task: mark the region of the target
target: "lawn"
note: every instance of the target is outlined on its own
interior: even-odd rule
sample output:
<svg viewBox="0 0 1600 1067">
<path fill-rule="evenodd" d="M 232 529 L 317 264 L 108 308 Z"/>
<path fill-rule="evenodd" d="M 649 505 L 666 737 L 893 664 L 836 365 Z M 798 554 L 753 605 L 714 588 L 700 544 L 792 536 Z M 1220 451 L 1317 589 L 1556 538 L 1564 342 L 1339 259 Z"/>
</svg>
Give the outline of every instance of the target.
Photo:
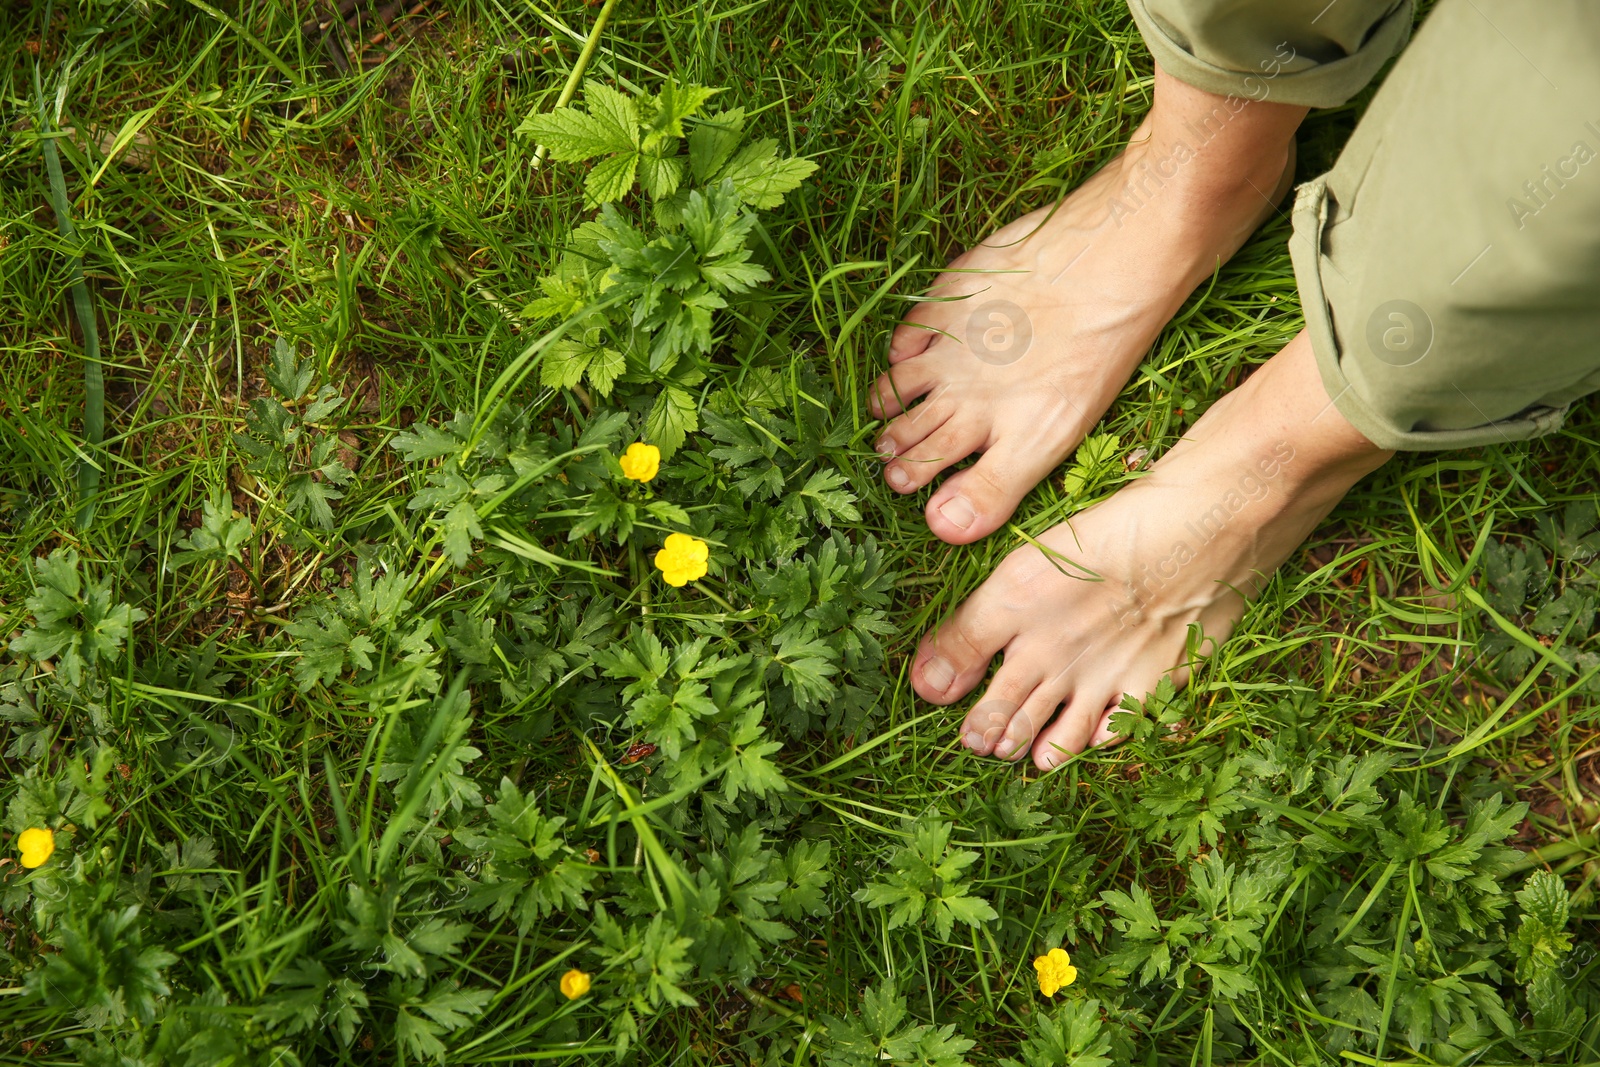
<svg viewBox="0 0 1600 1067">
<path fill-rule="evenodd" d="M 949 257 L 1017 214 L 1050 203 L 1114 154 L 1150 104 L 1151 62 L 1120 0 L 909 5 L 821 0 L 671 4 L 425 0 L 346 30 L 328 8 L 259 0 L 15 3 L 0 22 L 6 122 L 0 153 L 0 657 L 0 1061 L 35 1064 L 611 1063 L 772 1065 L 1487 1064 L 1600 1061 L 1600 718 L 1598 408 L 1581 404 L 1560 434 L 1485 451 L 1404 456 L 1362 483 L 1282 571 L 1188 688 L 1127 704 L 1123 744 L 1075 758 L 1051 775 L 970 756 L 955 739 L 961 713 L 919 702 L 906 679 L 913 643 L 1017 545 L 1132 480 L 1216 399 L 1296 334 L 1302 321 L 1279 216 L 1184 306 L 1091 439 L 991 538 L 957 549 L 933 539 L 912 499 L 884 488 L 863 397 L 907 302 Z M 1328 167 L 1370 96 L 1310 118 L 1301 135 L 1300 176 Z M 1076 979 L 1046 997 L 1033 961 L 1067 951 Z"/>
</svg>

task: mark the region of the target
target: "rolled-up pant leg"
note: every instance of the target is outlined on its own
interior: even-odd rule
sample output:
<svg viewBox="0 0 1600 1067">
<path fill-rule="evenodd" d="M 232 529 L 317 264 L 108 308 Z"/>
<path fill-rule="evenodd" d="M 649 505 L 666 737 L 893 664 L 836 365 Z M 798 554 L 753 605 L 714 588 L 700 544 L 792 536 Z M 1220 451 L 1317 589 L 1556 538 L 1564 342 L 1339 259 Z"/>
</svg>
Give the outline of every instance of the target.
<svg viewBox="0 0 1600 1067">
<path fill-rule="evenodd" d="M 1572 400 L 1600 387 L 1600 6 L 1584 0 L 1441 0 L 1379 90 L 1332 172 L 1301 187 L 1296 201 L 1291 249 L 1312 342 L 1329 396 L 1353 425 L 1381 447 L 1397 449 L 1449 448 L 1528 438 L 1557 428 Z"/>
<path fill-rule="evenodd" d="M 1159 67 L 1178 80 L 1215 94 L 1310 107 L 1339 106 L 1366 85 L 1406 42 L 1414 18 L 1412 0 L 1129 0 L 1130 11 Z"/>
<path fill-rule="evenodd" d="M 1588 0 L 1441 0 L 1383 83 L 1333 170 L 1299 189 L 1290 249 L 1324 386 L 1342 414 L 1374 443 L 1392 449 L 1452 448 L 1529 438 L 1558 428 L 1573 400 L 1600 388 L 1600 5 Z M 1408 0 L 1130 0 L 1130 9 L 1159 65 L 1179 80 L 1216 93 L 1307 106 L 1336 106 L 1364 86 L 1406 41 L 1413 9 Z"/>
</svg>

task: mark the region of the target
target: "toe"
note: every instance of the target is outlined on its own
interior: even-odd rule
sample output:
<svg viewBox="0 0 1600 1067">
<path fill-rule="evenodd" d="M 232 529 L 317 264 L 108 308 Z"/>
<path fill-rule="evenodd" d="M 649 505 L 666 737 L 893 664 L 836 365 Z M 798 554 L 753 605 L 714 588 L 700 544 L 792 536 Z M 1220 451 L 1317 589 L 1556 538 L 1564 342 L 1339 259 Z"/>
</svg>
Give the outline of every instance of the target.
<svg viewBox="0 0 1600 1067">
<path fill-rule="evenodd" d="M 944 384 L 937 387 L 918 404 L 891 421 L 879 435 L 876 445 L 877 452 L 886 459 L 905 454 L 946 423 L 955 414 L 956 406 L 951 397 L 952 391 L 950 385 Z"/>
<path fill-rule="evenodd" d="M 910 314 L 896 326 L 891 336 L 888 357 L 892 365 L 922 354 L 943 332 L 928 320 L 937 316 L 941 304 L 934 302 L 918 303 Z"/>
<path fill-rule="evenodd" d="M 934 704 L 947 705 L 961 699 L 981 681 L 993 657 L 1015 633 L 1009 617 L 988 607 L 984 589 L 980 589 L 949 618 L 925 635 L 920 645 L 912 671 L 912 686 L 922 698 Z"/>
<path fill-rule="evenodd" d="M 912 358 L 924 352 L 940 338 L 949 338 L 960 333 L 960 325 L 971 312 L 971 298 L 980 295 L 995 283 L 991 278 L 961 273 L 960 269 L 971 252 L 956 256 L 948 265 L 954 272 L 939 275 L 924 297 L 916 302 L 891 335 L 889 357 L 891 364 Z"/>
<path fill-rule="evenodd" d="M 952 338 L 952 329 L 959 321 L 962 307 L 965 303 L 965 278 L 958 274 L 941 274 L 923 297 L 917 301 L 896 327 L 891 336 L 888 357 L 892 365 L 922 354 L 942 338 Z"/>
<path fill-rule="evenodd" d="M 1090 739 L 1091 748 L 1120 743 L 1124 738 L 1112 728 L 1111 723 L 1112 716 L 1118 711 L 1118 707 L 1114 705 L 1103 713 Z"/>
<path fill-rule="evenodd" d="M 985 432 L 966 419 L 958 416 L 944 423 L 913 447 L 897 451 L 897 457 L 886 464 L 885 477 L 891 487 L 902 493 L 910 493 L 925 486 L 947 467 L 967 457 L 984 444 Z"/>
<path fill-rule="evenodd" d="M 1058 681 L 1048 681 L 1033 692 L 1010 721 L 1004 734 L 994 746 L 993 753 L 997 758 L 1018 761 L 1029 753 L 1035 740 L 1057 714 L 1069 691 Z"/>
<path fill-rule="evenodd" d="M 1016 662 L 1009 655 L 986 691 L 969 712 L 962 725 L 962 742 L 974 753 L 987 756 L 993 753 L 997 744 L 1005 737 L 1009 726 L 1042 680 L 1041 672 L 1034 668 Z"/>
<path fill-rule="evenodd" d="M 1000 528 L 1012 515 L 1023 496 L 1049 472 L 1048 456 L 1023 456 L 1014 447 L 1002 442 L 985 453 L 975 465 L 950 477 L 930 499 L 924 512 L 931 531 L 948 544 L 965 544 L 976 541 Z"/>
<path fill-rule="evenodd" d="M 868 409 L 875 418 L 891 418 L 907 410 L 913 402 L 939 385 L 933 360 L 914 360 L 893 367 L 876 380 L 868 398 Z"/>
<path fill-rule="evenodd" d="M 1058 718 L 1039 734 L 1032 747 L 1033 761 L 1042 770 L 1051 770 L 1090 746 L 1091 740 L 1107 713 L 1107 708 L 1114 698 L 1100 690 L 1077 694 Z"/>
</svg>

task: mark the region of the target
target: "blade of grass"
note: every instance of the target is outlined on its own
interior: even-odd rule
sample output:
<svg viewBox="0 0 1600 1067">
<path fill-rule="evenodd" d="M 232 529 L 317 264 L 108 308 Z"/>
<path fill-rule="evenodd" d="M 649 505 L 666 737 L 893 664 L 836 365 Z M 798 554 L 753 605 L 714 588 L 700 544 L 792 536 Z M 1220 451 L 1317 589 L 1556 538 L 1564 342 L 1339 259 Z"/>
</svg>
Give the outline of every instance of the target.
<svg viewBox="0 0 1600 1067">
<path fill-rule="evenodd" d="M 94 520 L 101 467 L 93 457 L 98 453 L 104 437 L 104 377 L 100 359 L 98 327 L 94 302 L 85 280 L 81 254 L 73 254 L 68 261 L 72 305 L 83 337 L 84 408 L 83 421 L 86 456 L 80 460 L 78 470 L 78 508 L 75 521 L 78 530 L 87 529 Z M 54 138 L 60 135 L 46 106 L 36 70 L 35 75 L 38 98 L 42 150 L 47 173 L 50 198 L 61 238 L 70 245 L 76 240 L 65 180 Z"/>
</svg>

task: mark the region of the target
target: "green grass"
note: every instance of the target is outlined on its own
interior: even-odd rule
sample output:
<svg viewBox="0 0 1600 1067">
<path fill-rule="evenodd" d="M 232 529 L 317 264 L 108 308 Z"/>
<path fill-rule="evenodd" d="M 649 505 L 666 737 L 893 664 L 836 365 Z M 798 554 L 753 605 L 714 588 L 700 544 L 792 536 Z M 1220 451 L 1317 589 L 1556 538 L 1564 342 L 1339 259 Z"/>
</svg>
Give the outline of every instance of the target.
<svg viewBox="0 0 1600 1067">
<path fill-rule="evenodd" d="M 1528 445 L 1401 458 L 1363 482 L 1291 561 L 1185 693 L 1148 701 L 1139 738 L 1045 776 L 965 755 L 953 733 L 961 712 L 919 703 L 905 678 L 913 643 L 1023 539 L 1007 530 L 965 549 L 943 545 L 880 479 L 863 399 L 904 302 L 947 258 L 1021 212 L 1050 202 L 1114 154 L 1150 103 L 1150 61 L 1120 2 L 857 6 L 836 0 L 616 7 L 588 76 L 653 94 L 667 77 L 725 89 L 714 101 L 819 168 L 750 241 L 774 279 L 724 313 L 699 404 L 749 438 L 744 468 L 719 452 L 710 414 L 650 488 L 689 513 L 567 538 L 615 476 L 592 451 L 492 512 L 559 566 L 477 539 L 460 567 L 427 509 L 407 507 L 440 461 L 406 463 L 396 435 L 482 413 L 543 326 L 524 313 L 584 209 L 584 165 L 544 161 L 515 126 L 555 105 L 599 6 L 431 2 L 376 65 L 337 74 L 286 4 L 167 5 L 16 6 L 0 28 L 8 136 L 0 150 L 0 630 L 21 643 L 0 665 L 6 860 L 0 872 L 0 1061 L 36 1063 L 403 1063 L 439 1056 L 452 1063 L 609 1062 L 628 990 L 640 990 L 631 1058 L 646 1063 L 884 1063 L 873 1029 L 903 996 L 886 1059 L 915 1063 L 1406 1064 L 1600 1061 L 1596 942 L 1600 768 L 1592 495 L 1600 470 L 1600 417 L 1581 403 L 1563 432 Z M 1278 217 L 1166 329 L 1098 432 L 1117 438 L 1111 457 L 1040 485 L 1015 520 L 1031 536 L 1126 483 L 1125 453 L 1168 448 L 1202 410 L 1299 331 L 1298 298 Z M 274 474 L 240 442 L 282 337 L 344 401 Z M 638 439 L 655 389 L 540 389 L 537 372 L 511 390 L 511 422 L 535 457 L 571 448 L 559 436 L 624 412 L 604 450 Z M 723 656 L 695 737 L 650 722 L 638 695 L 694 703 L 693 679 L 648 680 L 625 695 L 618 652 L 649 641 Z M 70 295 L 78 256 L 94 303 L 105 382 L 104 445 L 86 441 L 84 339 Z M 64 548 L 105 595 L 51 629 L 38 561 Z M 712 576 L 679 592 L 660 583 L 648 560 L 669 527 L 712 543 Z M 485 888 L 564 862 L 585 906 L 547 884 L 540 915 L 494 914 Z M 316 441 L 352 474 L 320 525 L 288 488 Z M 754 700 L 782 787 L 730 798 L 728 759 L 759 747 L 737 722 Z M 532 859 L 483 806 L 513 816 L 502 778 L 563 824 Z M 1365 101 L 1311 117 L 1302 133 L 1301 176 L 1330 165 Z M 891 919 L 909 886 L 993 907 L 971 923 Z M 51 205 L 36 76 L 61 156 L 76 238 L 61 237 Z M 811 475 L 834 472 L 849 495 L 827 516 L 782 511 Z M 1080 976 L 1054 1003 L 1038 995 L 1032 958 L 1064 944 Z M 57 854 L 35 873 L 18 867 L 12 835 L 41 824 L 57 830 Z M 1571 948 L 1524 881 L 1546 869 L 1564 883 Z M 187 561 L 211 500 L 215 530 L 244 519 L 237 551 Z M 30 656 L 51 633 L 103 638 L 80 680 L 62 651 Z M 650 1001 L 645 952 L 694 1004 Z M 409 603 L 387 615 L 360 589 L 376 573 Z M 856 570 L 829 586 L 822 560 L 835 533 Z M 595 976 L 589 995 L 567 1003 L 556 980 L 574 965 Z M 92 519 L 79 529 L 83 464 L 100 469 Z M 767 500 L 736 482 L 769 471 L 786 490 Z M 132 632 L 121 642 L 101 617 L 120 604 Z"/>
</svg>

